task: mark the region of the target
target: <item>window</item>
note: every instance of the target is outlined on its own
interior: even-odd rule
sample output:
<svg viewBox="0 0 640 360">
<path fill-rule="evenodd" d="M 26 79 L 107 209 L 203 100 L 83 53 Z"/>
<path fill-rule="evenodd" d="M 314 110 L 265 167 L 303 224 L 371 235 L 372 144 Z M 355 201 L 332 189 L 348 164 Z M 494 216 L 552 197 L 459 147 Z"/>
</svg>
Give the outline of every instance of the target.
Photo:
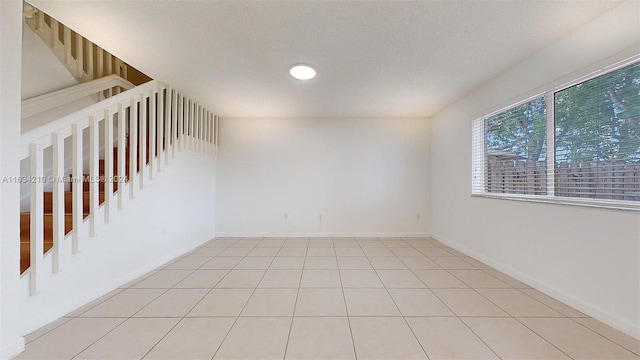
<svg viewBox="0 0 640 360">
<path fill-rule="evenodd" d="M 473 193 L 490 195 L 515 194 L 558 200 L 565 198 L 585 198 L 589 200 L 627 201 L 640 202 L 640 61 L 562 89 L 537 96 L 495 113 L 476 120 L 473 124 Z"/>
</svg>

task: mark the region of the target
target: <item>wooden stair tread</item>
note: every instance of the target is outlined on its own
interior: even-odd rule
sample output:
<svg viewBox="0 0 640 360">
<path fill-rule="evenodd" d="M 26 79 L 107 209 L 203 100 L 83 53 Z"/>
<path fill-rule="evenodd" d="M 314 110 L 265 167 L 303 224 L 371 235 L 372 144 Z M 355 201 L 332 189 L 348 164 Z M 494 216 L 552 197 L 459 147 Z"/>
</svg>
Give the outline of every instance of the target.
<svg viewBox="0 0 640 360">
<path fill-rule="evenodd" d="M 20 262 L 21 274 L 30 267 L 30 212 L 20 212 Z M 51 249 L 53 245 L 53 192 L 49 191 L 44 192 L 44 224 L 43 228 L 44 250 L 45 253 Z M 65 212 L 64 216 L 65 230 L 65 235 L 71 232 L 73 228 L 73 191 L 64 191 Z M 90 181 L 91 177 L 90 174 L 83 174 L 82 184 L 83 188 L 82 196 L 83 212 L 83 218 L 86 219 L 90 213 Z M 98 192 L 99 205 L 105 202 L 105 184 L 104 177 L 106 172 L 105 159 L 98 159 L 98 175 L 103 177 L 103 180 L 98 182 Z M 125 183 L 130 181 L 130 149 L 127 145 L 125 149 Z M 113 147 L 113 176 L 118 176 L 118 147 Z M 141 147 L 139 142 L 137 147 L 138 153 L 136 157 L 136 172 L 140 172 L 140 159 L 139 154 Z M 149 146 L 149 138 L 147 138 L 146 155 L 146 164 L 150 164 L 151 152 Z M 113 192 L 117 192 L 119 182 L 113 182 Z M 158 154 L 157 148 L 155 153 Z"/>
</svg>

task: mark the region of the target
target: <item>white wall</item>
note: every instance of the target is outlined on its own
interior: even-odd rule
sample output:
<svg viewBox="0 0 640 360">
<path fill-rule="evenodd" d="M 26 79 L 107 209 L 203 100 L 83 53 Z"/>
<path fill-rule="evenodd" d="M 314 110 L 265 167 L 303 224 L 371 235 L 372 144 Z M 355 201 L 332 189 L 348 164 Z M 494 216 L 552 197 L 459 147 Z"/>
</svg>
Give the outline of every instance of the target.
<svg viewBox="0 0 640 360">
<path fill-rule="evenodd" d="M 21 85 L 20 76 L 21 58 L 22 0 L 2 0 L 0 4 L 0 60 L 0 177 L 19 175 L 19 161 L 16 150 L 19 145 L 20 127 L 20 89 Z M 19 306 L 19 187 L 17 183 L 0 182 L 0 346 L 0 359 L 6 359 L 22 351 L 24 347 L 24 340 L 21 336 L 20 327 L 21 322 Z"/>
<path fill-rule="evenodd" d="M 430 231 L 428 197 L 429 182 L 428 145 L 428 120 L 419 118 L 349 119 L 298 119 L 230 118 L 221 120 L 218 159 L 216 219 L 218 236 L 242 235 L 367 236 L 418 236 L 426 234 Z"/>
<path fill-rule="evenodd" d="M 476 118 L 507 105 L 636 54 L 640 54 L 640 3 L 631 0 L 528 59 L 444 110 L 432 119 L 431 169 L 432 231 L 434 237 L 503 271 L 569 304 L 586 313 L 636 337 L 640 337 L 640 213 L 632 212 L 477 198 L 471 198 L 471 122 Z"/>
<path fill-rule="evenodd" d="M 77 81 L 37 34 L 36 34 L 23 22 L 22 55 L 22 69 L 21 73 L 22 81 L 21 95 L 23 100 L 36 96 L 44 94 L 70 86 L 78 84 Z"/>
<path fill-rule="evenodd" d="M 28 296 L 28 276 L 23 279 L 19 297 L 22 302 L 21 333 L 26 334 L 54 320 L 186 252 L 215 237 L 215 171 L 213 158 L 191 153 L 179 153 L 176 158 L 151 181 L 147 181 L 145 189 L 138 191 L 136 198 L 128 202 L 125 209 L 116 213 L 113 222 L 99 226 L 97 237 L 81 239 L 79 246 L 82 253 L 71 256 L 71 239 L 67 237 L 63 246 L 64 255 L 62 261 L 63 270 L 56 274 L 42 275 L 42 292 L 35 296 Z M 45 255 L 45 263 L 51 263 L 51 257 Z M 88 222 L 82 230 L 87 235 Z"/>
</svg>

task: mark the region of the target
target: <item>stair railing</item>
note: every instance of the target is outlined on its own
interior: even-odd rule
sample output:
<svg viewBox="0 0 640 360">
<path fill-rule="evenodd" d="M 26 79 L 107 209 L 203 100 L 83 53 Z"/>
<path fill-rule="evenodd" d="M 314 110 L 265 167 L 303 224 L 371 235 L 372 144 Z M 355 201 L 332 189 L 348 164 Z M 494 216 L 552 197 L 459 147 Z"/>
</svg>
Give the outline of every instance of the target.
<svg viewBox="0 0 640 360">
<path fill-rule="evenodd" d="M 73 76 L 80 83 L 89 81 L 113 74 L 129 80 L 129 65 L 110 53 L 38 9 L 25 2 L 24 9 L 25 22 L 45 43 Z M 97 94 L 95 98 L 98 101 L 116 95 L 122 90 L 118 87 L 114 87 Z M 145 75 L 140 75 L 145 79 Z M 135 83 L 141 83 L 131 80 Z"/>
<path fill-rule="evenodd" d="M 29 279 L 30 295 L 40 292 L 42 275 L 47 271 L 60 272 L 65 260 L 63 242 L 70 241 L 73 255 L 79 253 L 84 238 L 96 236 L 96 224 L 112 222 L 114 212 L 124 209 L 128 201 L 148 185 L 148 181 L 154 179 L 178 152 L 187 151 L 199 153 L 208 156 L 215 156 L 217 139 L 217 118 L 208 110 L 182 94 L 154 80 L 126 91 L 21 135 L 20 160 L 29 159 L 30 173 L 26 178 L 30 183 L 29 228 L 28 253 L 29 267 L 24 273 Z M 44 269 L 44 181 L 52 181 L 53 215 L 53 234 L 51 248 L 45 255 L 52 256 L 52 269 Z M 83 212 L 84 172 L 83 134 L 86 128 L 89 134 L 89 215 L 85 221 Z M 65 231 L 65 184 L 67 180 L 71 182 L 72 200 L 72 228 L 68 235 Z M 71 178 L 66 179 L 64 141 L 70 137 L 72 144 Z M 52 146 L 52 179 L 45 179 L 43 163 L 43 151 Z M 100 148 L 104 147 L 104 173 L 100 173 Z M 104 203 L 99 205 L 100 182 L 104 182 Z"/>
<path fill-rule="evenodd" d="M 114 74 L 75 85 L 49 93 L 33 97 L 22 101 L 22 118 L 26 118 L 52 109 L 92 95 L 116 88 L 124 90 L 128 90 L 135 87 L 133 84 L 117 75 Z"/>
</svg>

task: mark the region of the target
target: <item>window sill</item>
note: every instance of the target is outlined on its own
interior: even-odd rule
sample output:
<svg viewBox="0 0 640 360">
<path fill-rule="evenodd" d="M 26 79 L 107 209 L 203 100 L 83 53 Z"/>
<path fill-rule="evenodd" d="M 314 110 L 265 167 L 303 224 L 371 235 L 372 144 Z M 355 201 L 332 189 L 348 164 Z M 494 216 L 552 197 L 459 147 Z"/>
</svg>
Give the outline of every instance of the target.
<svg viewBox="0 0 640 360">
<path fill-rule="evenodd" d="M 626 211 L 631 211 L 635 212 L 640 211 L 640 202 L 607 200 L 585 199 L 576 198 L 556 197 L 537 195 L 507 194 L 499 194 L 484 193 L 480 194 L 471 194 L 472 197 L 518 201 L 541 203 L 549 204 L 575 206 L 615 210 Z"/>
</svg>

